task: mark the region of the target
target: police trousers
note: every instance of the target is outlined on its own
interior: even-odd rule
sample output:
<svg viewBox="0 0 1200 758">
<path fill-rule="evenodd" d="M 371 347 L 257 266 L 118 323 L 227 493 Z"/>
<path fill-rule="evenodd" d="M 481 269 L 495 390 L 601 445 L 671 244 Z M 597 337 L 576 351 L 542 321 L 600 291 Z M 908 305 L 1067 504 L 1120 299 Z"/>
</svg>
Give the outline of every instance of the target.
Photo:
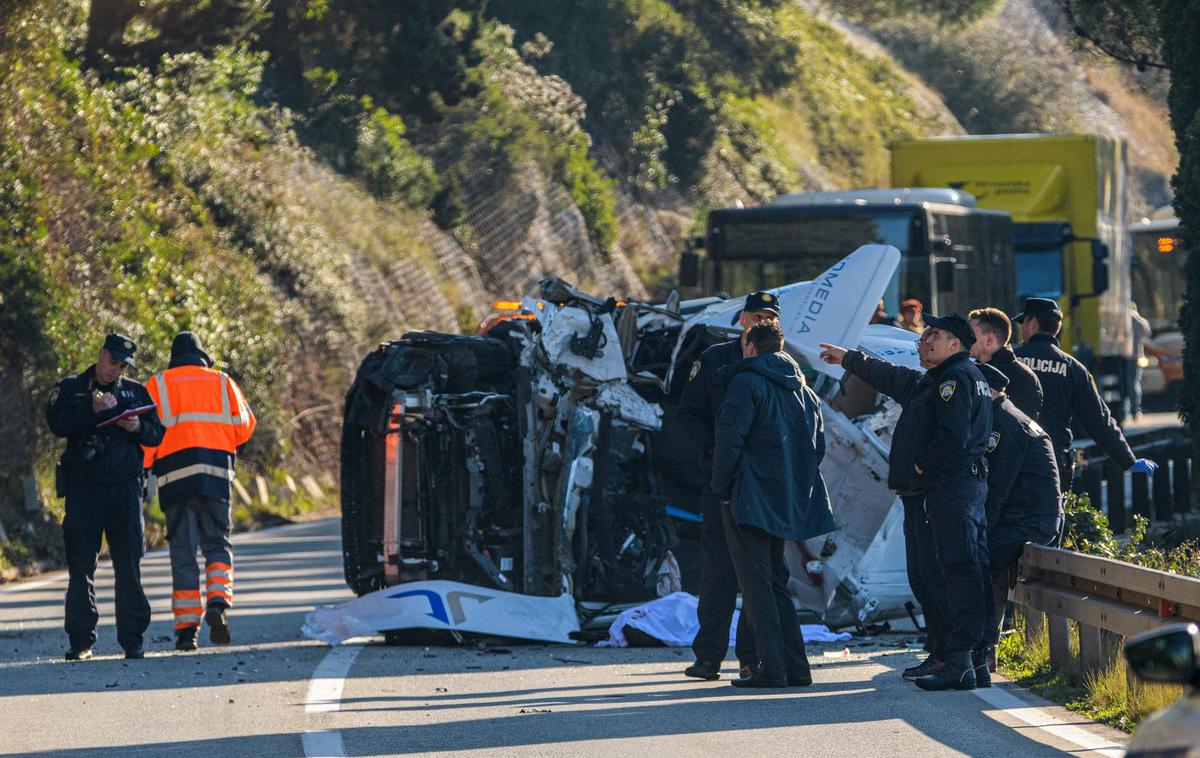
<svg viewBox="0 0 1200 758">
<path fill-rule="evenodd" d="M 730 555 L 743 595 L 743 618 L 747 617 L 754 642 L 754 651 L 765 677 L 773 679 L 806 678 L 811 675 L 796 611 L 787 588 L 789 574 L 784 559 L 784 540 L 755 527 L 738 524 L 734 521 L 731 508 L 726 504 L 721 508 Z"/>
<path fill-rule="evenodd" d="M 89 484 L 69 482 L 66 491 L 65 517 L 62 525 L 69 579 L 65 602 L 65 630 L 74 649 L 92 646 L 97 639 L 96 628 L 99 617 L 96 603 L 94 578 L 103 536 L 107 538 L 115 581 L 115 606 L 118 643 L 125 649 L 139 648 L 151 617 L 151 608 L 141 584 L 140 561 L 145 551 L 144 524 L 142 509 L 142 485 L 139 477 L 111 484 Z"/>
<path fill-rule="evenodd" d="M 971 652 L 985 647 L 985 629 L 993 614 L 993 601 L 987 544 L 987 530 L 985 510 L 986 484 L 969 470 L 932 488 L 926 493 L 926 508 L 937 558 L 946 586 L 939 612 L 945 620 L 945 649 L 947 653 Z"/>
<path fill-rule="evenodd" d="M 716 498 L 705 487 L 702 531 L 704 555 L 698 606 L 699 630 L 691 645 L 697 661 L 708 661 L 718 665 L 725 659 L 729 644 L 729 633 L 736 605 L 739 586 L 726 539 L 720 504 Z M 744 607 L 736 629 L 735 652 L 741 666 L 750 666 L 756 662 L 753 637 L 749 628 Z"/>
<path fill-rule="evenodd" d="M 1010 592 L 1017 584 L 1019 559 L 1027 542 L 1043 545 L 1053 545 L 1058 541 L 1063 522 L 1059 516 L 1032 517 L 1011 523 L 1001 523 L 994 526 L 988 531 L 988 547 L 992 592 L 992 603 L 989 607 L 990 616 L 985 636 L 985 647 L 994 646 L 998 641 L 1006 610 Z"/>
<path fill-rule="evenodd" d="M 231 606 L 233 594 L 232 546 L 230 541 L 232 508 L 230 501 L 196 495 L 183 503 L 164 506 L 170 552 L 172 575 L 172 606 L 175 631 L 200 626 L 203 610 L 200 588 L 200 573 L 196 558 L 197 549 L 201 551 L 205 560 L 206 587 L 205 592 L 208 606 Z"/>
<path fill-rule="evenodd" d="M 902 495 L 904 510 L 903 532 L 905 539 L 906 566 L 910 587 L 924 615 L 926 630 L 925 651 L 940 660 L 945 660 L 945 643 L 947 635 L 944 600 L 948 592 L 942 570 L 937 558 L 937 551 L 925 507 L 925 494 Z"/>
</svg>

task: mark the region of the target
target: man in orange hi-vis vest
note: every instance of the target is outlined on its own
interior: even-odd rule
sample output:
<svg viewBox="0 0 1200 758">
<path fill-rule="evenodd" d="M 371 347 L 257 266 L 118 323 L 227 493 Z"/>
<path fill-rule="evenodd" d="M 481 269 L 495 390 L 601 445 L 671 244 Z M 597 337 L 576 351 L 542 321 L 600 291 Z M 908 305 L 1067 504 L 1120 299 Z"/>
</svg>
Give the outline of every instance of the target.
<svg viewBox="0 0 1200 758">
<path fill-rule="evenodd" d="M 172 568 L 172 605 L 177 651 L 197 650 L 197 635 L 202 619 L 209 625 L 211 643 L 220 645 L 231 642 L 227 613 L 232 604 L 233 570 L 231 535 L 231 489 L 237 448 L 248 440 L 254 431 L 256 421 L 234 379 L 212 368 L 213 362 L 194 333 L 181 331 L 173 340 L 169 368 L 147 381 L 147 386 L 167 431 L 159 447 L 145 449 L 144 463 L 156 476 L 160 504 L 165 515 Z M 196 549 L 203 551 L 205 561 L 207 608 L 202 605 Z"/>
</svg>

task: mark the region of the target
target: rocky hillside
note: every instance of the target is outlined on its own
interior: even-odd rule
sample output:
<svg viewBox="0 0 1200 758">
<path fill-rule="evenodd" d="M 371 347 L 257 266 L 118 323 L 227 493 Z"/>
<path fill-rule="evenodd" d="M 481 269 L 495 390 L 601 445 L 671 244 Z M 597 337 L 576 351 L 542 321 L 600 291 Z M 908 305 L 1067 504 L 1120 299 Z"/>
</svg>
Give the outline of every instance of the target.
<svg viewBox="0 0 1200 758">
<path fill-rule="evenodd" d="M 889 142 L 905 137 L 968 131 L 1099 128 L 1133 139 L 1149 198 L 1173 161 L 1153 89 L 1140 92 L 1119 73 L 1082 60 L 1066 46 L 1049 10 L 1029 0 L 1011 0 L 965 29 L 952 20 L 842 18 L 840 2 L 809 7 L 779 0 L 216 0 L 202 5 L 120 0 L 0 0 L 0 306 L 0 541 L 9 536 L 0 564 L 55 550 L 59 503 L 48 496 L 51 464 L 60 446 L 46 433 L 41 407 L 56 377 L 88 365 L 105 330 L 120 329 L 139 339 L 142 375 L 164 366 L 171 335 L 190 327 L 246 389 L 261 424 L 242 460 L 243 471 L 269 474 L 282 466 L 334 472 L 341 396 L 364 350 L 411 329 L 471 330 L 494 298 L 526 292 L 543 275 L 559 275 L 599 292 L 638 297 L 669 291 L 682 236 L 694 230 L 709 207 L 764 201 L 783 191 L 878 185 L 887 181 Z M 993 86 L 997 67 L 1013 63 L 1014 35 L 1054 62 L 1053 76 L 1026 66 L 1010 78 L 1042 76 L 1026 97 Z M 918 39 L 962 60 L 962 71 L 929 65 L 937 56 L 909 57 Z M 38 482 L 41 511 L 25 511 L 29 481 Z"/>
</svg>

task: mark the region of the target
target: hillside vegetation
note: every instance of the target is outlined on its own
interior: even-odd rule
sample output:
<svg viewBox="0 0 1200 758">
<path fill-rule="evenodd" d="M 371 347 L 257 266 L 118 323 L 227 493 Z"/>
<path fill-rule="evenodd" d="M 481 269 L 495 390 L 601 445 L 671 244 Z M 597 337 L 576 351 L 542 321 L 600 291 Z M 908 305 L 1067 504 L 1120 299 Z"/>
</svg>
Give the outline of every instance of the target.
<svg viewBox="0 0 1200 758">
<path fill-rule="evenodd" d="M 191 328 L 243 387 L 259 419 L 259 431 L 243 452 L 239 476 L 335 471 L 341 397 L 363 352 L 410 329 L 472 330 L 493 299 L 528 292 L 543 275 L 560 275 L 583 287 L 622 296 L 666 295 L 681 244 L 710 207 L 766 201 L 780 192 L 886 184 L 889 142 L 911 136 L 960 133 L 971 121 L 884 53 L 858 44 L 823 10 L 778 0 L 217 0 L 194 4 L 152 0 L 0 0 L 0 407 L 0 567 L 56 554 L 61 505 L 52 495 L 50 470 L 61 445 L 46 432 L 42 407 L 56 378 L 88 366 L 105 331 L 119 329 L 138 339 L 140 378 L 164 367 L 172 334 Z M 994 1 L 956 0 L 959 16 L 987 14 Z M 923 0 L 878 0 L 889 12 L 929 10 Z M 38 483 L 39 501 L 26 510 L 29 480 Z"/>
</svg>

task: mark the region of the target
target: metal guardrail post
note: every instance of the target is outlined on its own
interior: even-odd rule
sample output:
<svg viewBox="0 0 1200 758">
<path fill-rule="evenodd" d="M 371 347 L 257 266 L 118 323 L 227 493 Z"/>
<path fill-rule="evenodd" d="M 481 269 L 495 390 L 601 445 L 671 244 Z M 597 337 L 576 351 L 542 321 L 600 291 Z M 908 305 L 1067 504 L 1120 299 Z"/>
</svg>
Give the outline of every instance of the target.
<svg viewBox="0 0 1200 758">
<path fill-rule="evenodd" d="M 1175 447 L 1173 461 L 1173 487 L 1176 513 L 1186 513 L 1190 511 L 1191 497 L 1190 471 L 1191 453 L 1191 442 L 1186 440 Z"/>
<path fill-rule="evenodd" d="M 1072 654 L 1070 642 L 1069 618 L 1047 613 L 1046 618 L 1048 628 L 1050 659 L 1052 667 L 1059 671 L 1069 670 L 1072 659 Z"/>
<path fill-rule="evenodd" d="M 1032 644 L 1040 634 L 1044 628 L 1046 617 L 1044 613 L 1038 610 L 1023 606 L 1017 606 L 1024 619 L 1024 635 L 1027 644 Z"/>
<path fill-rule="evenodd" d="M 1114 534 L 1123 534 L 1127 528 L 1127 519 L 1125 499 L 1125 485 L 1124 472 L 1111 462 L 1107 462 L 1104 469 L 1107 482 L 1107 515 L 1110 527 Z"/>
<path fill-rule="evenodd" d="M 1096 676 L 1103 668 L 1105 663 L 1103 651 L 1101 628 L 1080 622 L 1079 626 L 1080 676 L 1085 679 L 1090 676 Z"/>
<path fill-rule="evenodd" d="M 1089 465 L 1084 468 L 1080 483 L 1083 490 L 1089 497 L 1092 508 L 1101 509 L 1102 502 L 1103 480 L 1103 467 L 1096 465 Z"/>
</svg>

